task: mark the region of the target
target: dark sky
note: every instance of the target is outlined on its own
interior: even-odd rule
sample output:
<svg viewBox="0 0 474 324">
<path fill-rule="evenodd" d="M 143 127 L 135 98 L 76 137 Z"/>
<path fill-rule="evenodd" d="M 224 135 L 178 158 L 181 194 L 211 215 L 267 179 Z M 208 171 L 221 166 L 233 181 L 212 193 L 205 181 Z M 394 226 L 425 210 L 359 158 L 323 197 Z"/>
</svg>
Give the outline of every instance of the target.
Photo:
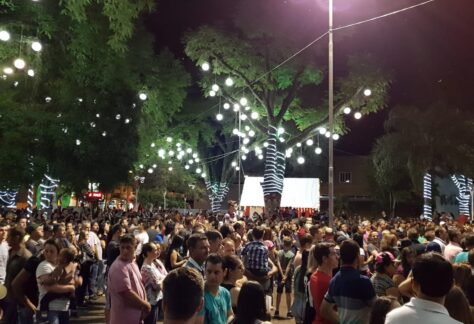
<svg viewBox="0 0 474 324">
<path fill-rule="evenodd" d="M 425 106 L 436 101 L 444 101 L 464 109 L 471 109 L 474 102 L 474 17 L 474 0 L 436 0 L 434 3 L 349 29 L 351 36 L 338 41 L 336 33 L 335 58 L 336 73 L 343 68 L 348 55 L 355 53 L 372 53 L 381 61 L 386 68 L 393 71 L 394 79 L 390 92 L 390 99 L 388 108 L 381 112 L 364 117 L 358 121 L 349 120 L 350 133 L 342 137 L 336 147 L 339 152 L 347 152 L 355 154 L 368 154 L 376 138 L 383 133 L 383 124 L 390 108 L 399 105 L 414 105 Z M 237 0 L 157 0 L 157 13 L 151 16 L 147 27 L 156 35 L 157 48 L 168 47 L 180 58 L 184 57 L 181 39 L 184 32 L 204 24 L 224 24 L 231 21 L 234 14 L 234 6 Z M 335 26 L 343 25 L 372 17 L 422 2 L 421 0 L 335 0 Z M 305 6 L 308 1 L 318 4 L 313 10 L 315 19 L 325 24 L 327 13 L 327 0 L 288 0 L 288 5 Z M 315 45 L 327 50 L 327 38 Z M 314 38 L 320 35 L 325 29 L 314 30 Z M 192 68 L 193 64 L 184 58 L 187 67 Z M 266 0 L 270 2 L 282 0 Z"/>
</svg>

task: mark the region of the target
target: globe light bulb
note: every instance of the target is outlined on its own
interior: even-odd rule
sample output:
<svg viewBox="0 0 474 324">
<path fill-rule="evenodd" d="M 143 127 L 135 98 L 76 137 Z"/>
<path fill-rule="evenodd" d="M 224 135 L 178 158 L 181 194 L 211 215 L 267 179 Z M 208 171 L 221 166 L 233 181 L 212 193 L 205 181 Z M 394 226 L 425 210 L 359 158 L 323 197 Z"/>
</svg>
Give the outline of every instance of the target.
<svg viewBox="0 0 474 324">
<path fill-rule="evenodd" d="M 210 64 L 208 62 L 204 62 L 201 66 L 202 70 L 205 71 L 209 71 L 210 67 Z"/>
<path fill-rule="evenodd" d="M 17 58 L 14 62 L 14 66 L 18 69 L 23 69 L 26 65 L 25 61 L 21 58 Z"/>
<path fill-rule="evenodd" d="M 372 92 L 370 89 L 365 89 L 364 92 L 364 96 L 369 97 L 367 96 L 371 96 Z"/>
<path fill-rule="evenodd" d="M 166 141 L 169 143 L 171 143 L 173 141 L 172 137 L 167 137 Z"/>
<path fill-rule="evenodd" d="M 13 74 L 14 71 L 13 70 L 11 67 L 5 67 L 3 70 L 4 73 L 8 75 Z"/>
<path fill-rule="evenodd" d="M 139 94 L 139 99 L 143 101 L 147 100 L 147 94 L 143 92 L 142 92 L 140 93 Z"/>
<path fill-rule="evenodd" d="M 285 129 L 283 127 L 279 127 L 278 130 L 278 134 L 280 135 L 285 133 Z"/>
<path fill-rule="evenodd" d="M 360 112 L 357 112 L 354 114 L 354 118 L 358 120 L 359 119 L 361 119 L 362 115 Z"/>
<path fill-rule="evenodd" d="M 198 158 L 198 154 L 197 153 L 193 153 L 195 154 L 192 154 L 193 159 L 194 158 Z"/>
<path fill-rule="evenodd" d="M 119 114 L 118 114 L 115 116 L 116 120 L 120 120 L 121 119 L 121 115 Z"/>
<path fill-rule="evenodd" d="M 40 42 L 36 41 L 32 42 L 31 46 L 32 50 L 36 52 L 40 52 L 42 49 L 42 44 Z"/>
<path fill-rule="evenodd" d="M 238 166 L 236 167 L 235 168 L 236 171 L 240 171 L 240 167 Z"/>
<path fill-rule="evenodd" d="M 233 110 L 234 112 L 238 112 L 240 109 L 240 105 L 236 103 L 233 105 Z"/>
<path fill-rule="evenodd" d="M 190 167 L 187 163 L 185 166 L 186 171 L 187 169 L 188 171 Z"/>
<path fill-rule="evenodd" d="M 212 86 L 212 90 L 216 92 L 219 91 L 219 86 L 217 84 L 213 84 Z"/>
<path fill-rule="evenodd" d="M 173 167 L 169 167 L 168 170 L 168 171 L 172 172 L 170 171 L 173 171 Z"/>
<path fill-rule="evenodd" d="M 299 156 L 297 160 L 298 164 L 304 164 L 305 162 L 305 158 L 303 156 Z"/>
<path fill-rule="evenodd" d="M 96 124 L 93 122 L 91 122 L 90 125 L 93 129 L 94 128 L 96 127 Z"/>
<path fill-rule="evenodd" d="M 320 154 L 322 153 L 322 149 L 319 147 L 318 146 L 315 150 L 315 153 L 319 155 Z"/>
<path fill-rule="evenodd" d="M 143 163 L 142 165 L 141 163 L 139 166 L 140 169 L 143 169 L 144 167 Z"/>
<path fill-rule="evenodd" d="M 245 109 L 245 111 L 249 111 L 251 108 L 252 107 L 246 106 Z"/>
<path fill-rule="evenodd" d="M 250 126 L 247 125 L 244 127 L 245 131 L 250 131 Z"/>
<path fill-rule="evenodd" d="M 245 145 L 249 144 L 250 140 L 249 138 L 244 138 L 243 143 Z"/>
<path fill-rule="evenodd" d="M 237 165 L 237 162 L 235 161 L 234 161 L 230 164 L 234 167 L 238 166 Z"/>
<path fill-rule="evenodd" d="M 306 145 L 311 146 L 315 143 L 314 142 L 312 139 L 308 139 L 306 142 Z"/>
<path fill-rule="evenodd" d="M 338 134 L 333 134 L 332 138 L 333 136 L 333 140 L 337 140 L 336 141 L 340 138 L 340 135 Z"/>
<path fill-rule="evenodd" d="M 100 114 L 98 112 L 96 115 L 96 118 L 100 118 Z"/>
<path fill-rule="evenodd" d="M 234 82 L 232 78 L 228 77 L 225 81 L 226 86 L 231 87 L 229 86 L 233 86 Z"/>
<path fill-rule="evenodd" d="M 45 97 L 45 101 L 46 103 L 50 103 L 52 100 L 52 98 L 48 96 L 49 97 Z"/>
<path fill-rule="evenodd" d="M 130 119 L 128 118 L 127 119 L 126 118 L 124 122 L 126 123 L 124 124 L 129 124 L 130 123 Z"/>
<path fill-rule="evenodd" d="M 285 140 L 283 137 L 280 137 L 279 140 L 282 144 Z"/>
<path fill-rule="evenodd" d="M 243 96 L 240 100 L 240 104 L 243 106 L 246 106 L 248 102 L 248 100 L 244 97 Z"/>
<path fill-rule="evenodd" d="M 154 170 L 151 168 L 150 168 L 146 171 L 150 174 L 152 174 Z"/>
<path fill-rule="evenodd" d="M 188 164 L 192 165 L 194 162 L 194 160 L 190 160 L 189 159 Z"/>
<path fill-rule="evenodd" d="M 297 147 L 301 147 L 302 145 L 302 144 L 298 142 L 296 145 Z"/>
<path fill-rule="evenodd" d="M 152 142 L 150 146 L 153 148 L 157 145 L 153 142 L 153 144 Z"/>
<path fill-rule="evenodd" d="M 28 76 L 33 77 L 35 76 L 35 73 L 33 69 L 28 69 L 27 72 Z"/>
<path fill-rule="evenodd" d="M 325 134 L 325 135 L 328 139 L 331 135 L 331 134 L 328 130 Z"/>
<path fill-rule="evenodd" d="M 175 155 L 175 152 L 171 150 L 168 152 L 168 155 L 172 157 L 173 156 Z"/>
<path fill-rule="evenodd" d="M 251 114 L 251 118 L 254 119 L 254 120 L 259 118 L 259 116 L 258 112 L 252 112 Z"/>
<path fill-rule="evenodd" d="M 226 111 L 227 110 L 230 108 L 230 104 L 228 103 L 224 103 L 223 107 Z"/>
<path fill-rule="evenodd" d="M 107 133 L 106 131 L 103 131 L 102 134 L 103 137 L 106 137 Z"/>
<path fill-rule="evenodd" d="M 152 167 L 156 169 L 157 168 L 157 164 L 153 164 L 153 166 Z"/>
<path fill-rule="evenodd" d="M 223 120 L 223 115 L 220 113 L 219 112 L 216 116 L 216 119 L 219 121 Z"/>
<path fill-rule="evenodd" d="M 241 114 L 240 117 L 241 120 L 244 121 L 247 119 L 247 115 L 245 114 Z"/>
<path fill-rule="evenodd" d="M 232 132 L 234 136 L 235 135 L 238 135 L 239 134 L 239 130 L 235 128 L 234 128 Z"/>
<path fill-rule="evenodd" d="M 322 135 L 326 134 L 327 131 L 326 128 L 322 127 L 320 128 L 319 129 L 319 133 Z"/>
<path fill-rule="evenodd" d="M 261 153 L 259 156 L 258 154 L 258 159 L 261 160 L 263 159 L 263 155 Z"/>
<path fill-rule="evenodd" d="M 268 142 L 264 142 L 263 145 L 265 148 L 268 147 L 269 143 L 268 145 Z"/>
<path fill-rule="evenodd" d="M 204 173 L 201 173 L 201 175 L 204 179 L 206 177 L 206 173 L 202 172 Z"/>
<path fill-rule="evenodd" d="M 0 33 L 0 40 L 2 41 L 6 41 L 10 40 L 10 33 L 4 30 L 1 30 Z"/>
<path fill-rule="evenodd" d="M 345 107 L 343 110 L 344 114 L 350 114 L 351 110 L 351 108 L 349 107 Z"/>
<path fill-rule="evenodd" d="M 186 151 L 188 154 L 192 153 L 192 149 L 191 148 L 187 148 Z"/>
<path fill-rule="evenodd" d="M 81 140 L 77 139 L 76 140 L 76 144 L 77 146 L 81 145 Z"/>
<path fill-rule="evenodd" d="M 254 137 L 255 135 L 255 131 L 251 130 L 250 130 L 248 134 L 249 134 L 250 137 Z"/>
<path fill-rule="evenodd" d="M 197 168 L 196 171 L 196 173 L 200 174 L 202 171 L 200 168 Z"/>
<path fill-rule="evenodd" d="M 216 96 L 216 92 L 212 90 L 209 92 L 209 96 L 211 97 L 215 97 Z"/>
</svg>

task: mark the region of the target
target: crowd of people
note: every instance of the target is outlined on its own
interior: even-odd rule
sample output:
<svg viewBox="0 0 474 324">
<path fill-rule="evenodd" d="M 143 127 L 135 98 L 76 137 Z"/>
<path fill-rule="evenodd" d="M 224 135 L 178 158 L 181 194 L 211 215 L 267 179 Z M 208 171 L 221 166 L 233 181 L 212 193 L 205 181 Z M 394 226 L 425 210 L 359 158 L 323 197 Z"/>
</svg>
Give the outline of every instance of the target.
<svg viewBox="0 0 474 324">
<path fill-rule="evenodd" d="M 69 323 L 71 317 L 80 317 L 94 300 L 105 300 L 104 322 L 112 324 L 154 323 L 161 321 L 165 323 L 258 324 L 284 319 L 299 323 L 473 323 L 474 289 L 474 229 L 464 217 L 462 221 L 442 216 L 435 221 L 424 219 L 366 219 L 342 217 L 336 218 L 334 227 L 329 227 L 324 215 L 316 214 L 311 217 L 290 217 L 275 215 L 269 218 L 256 214 L 249 217 L 239 217 L 231 203 L 226 213 L 201 213 L 182 215 L 176 211 L 151 211 L 129 212 L 118 210 L 97 211 L 66 209 L 57 209 L 47 218 L 19 210 L 0 212 L 0 297 L 6 288 L 6 296 L 0 300 L 1 315 L 4 322 L 10 324 L 48 323 L 57 324 Z M 280 308 L 284 300 L 287 308 Z"/>
</svg>

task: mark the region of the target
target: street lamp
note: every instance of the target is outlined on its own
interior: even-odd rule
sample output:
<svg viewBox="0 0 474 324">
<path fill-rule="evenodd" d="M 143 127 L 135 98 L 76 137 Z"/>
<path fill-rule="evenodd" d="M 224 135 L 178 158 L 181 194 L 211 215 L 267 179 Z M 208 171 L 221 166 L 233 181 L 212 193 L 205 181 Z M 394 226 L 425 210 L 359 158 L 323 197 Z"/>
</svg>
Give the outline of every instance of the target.
<svg viewBox="0 0 474 324">
<path fill-rule="evenodd" d="M 334 134 L 334 59 L 333 36 L 333 0 L 329 0 L 329 26 L 328 30 L 329 34 L 328 53 L 328 70 L 329 90 L 328 88 L 329 95 L 328 116 L 329 130 L 330 134 Z M 334 141 L 332 136 L 328 138 L 329 142 L 328 149 L 328 197 L 329 201 L 328 206 L 329 225 L 332 229 L 334 225 L 334 169 Z"/>
</svg>

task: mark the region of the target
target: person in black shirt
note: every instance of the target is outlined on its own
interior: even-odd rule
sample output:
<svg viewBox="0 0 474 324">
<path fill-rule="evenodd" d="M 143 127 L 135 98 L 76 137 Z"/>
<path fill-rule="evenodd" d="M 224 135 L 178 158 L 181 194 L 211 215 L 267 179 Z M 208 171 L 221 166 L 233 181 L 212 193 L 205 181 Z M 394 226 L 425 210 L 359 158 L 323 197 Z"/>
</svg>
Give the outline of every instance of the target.
<svg viewBox="0 0 474 324">
<path fill-rule="evenodd" d="M 25 324 L 33 324 L 36 311 L 37 311 L 36 305 L 38 304 L 38 287 L 36 279 L 36 268 L 43 259 L 41 254 L 41 257 L 33 256 L 27 260 L 23 268 L 15 278 L 12 283 L 12 289 L 19 304 L 18 312 L 20 323 Z"/>
</svg>

